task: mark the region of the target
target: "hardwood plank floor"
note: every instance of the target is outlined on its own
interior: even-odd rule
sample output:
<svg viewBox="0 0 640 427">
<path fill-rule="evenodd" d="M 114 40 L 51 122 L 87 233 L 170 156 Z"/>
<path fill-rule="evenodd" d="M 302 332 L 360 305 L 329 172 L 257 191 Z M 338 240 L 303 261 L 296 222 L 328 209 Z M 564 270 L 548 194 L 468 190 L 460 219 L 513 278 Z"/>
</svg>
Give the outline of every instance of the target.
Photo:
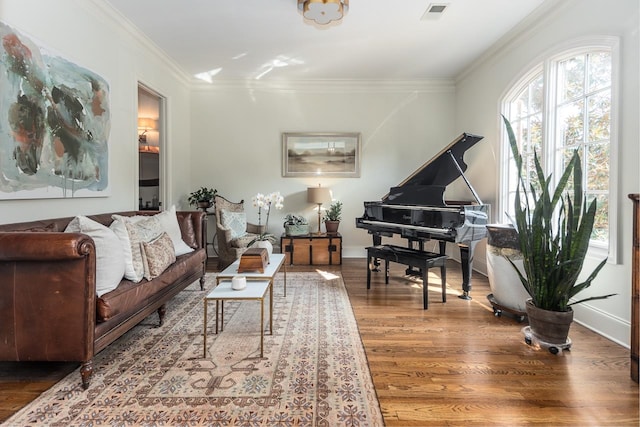
<svg viewBox="0 0 640 427">
<path fill-rule="evenodd" d="M 343 259 L 343 266 L 324 266 L 317 269 L 342 272 L 366 351 L 373 379 L 387 426 L 471 426 L 475 425 L 636 426 L 640 425 L 638 385 L 629 378 L 629 350 L 594 333 L 574 322 L 570 334 L 573 341 L 572 349 L 559 356 L 536 350 L 524 343 L 521 329 L 524 325 L 507 316 L 496 318 L 485 296 L 490 293 L 487 279 L 474 272 L 471 302 L 459 299 L 461 277 L 459 264 L 450 261 L 447 271 L 448 295 L 446 305 L 441 302 L 437 269 L 433 269 L 428 310 L 422 310 L 422 292 L 420 283 L 403 278 L 404 267 L 391 263 L 391 283 L 385 286 L 383 273 L 373 273 L 371 290 L 366 289 L 366 259 Z M 0 423 L 78 366 L 73 364 L 0 362 Z M 317 267 L 291 266 L 287 271 L 312 271 Z M 217 270 L 212 259 L 209 270 Z"/>
</svg>

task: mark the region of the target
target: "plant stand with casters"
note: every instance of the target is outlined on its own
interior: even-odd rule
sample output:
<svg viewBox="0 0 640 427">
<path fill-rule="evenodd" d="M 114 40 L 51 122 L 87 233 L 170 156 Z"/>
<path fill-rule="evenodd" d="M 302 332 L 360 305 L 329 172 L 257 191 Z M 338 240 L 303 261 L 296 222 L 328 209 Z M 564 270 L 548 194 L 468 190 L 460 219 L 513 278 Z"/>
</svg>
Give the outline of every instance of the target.
<svg viewBox="0 0 640 427">
<path fill-rule="evenodd" d="M 533 347 L 542 348 L 548 350 L 551 354 L 555 354 L 562 355 L 563 350 L 569 351 L 571 347 L 572 342 L 570 338 L 567 338 L 566 342 L 562 344 L 553 343 L 549 343 L 538 339 L 534 336 L 529 325 L 521 329 L 524 336 L 525 343 Z"/>
<path fill-rule="evenodd" d="M 494 294 L 488 294 L 487 298 L 493 308 L 494 315 L 497 317 L 501 317 L 503 313 L 505 313 L 512 317 L 516 319 L 518 323 L 523 322 L 526 317 L 526 312 L 519 311 L 512 308 L 506 307 L 499 304 L 493 295 Z"/>
</svg>

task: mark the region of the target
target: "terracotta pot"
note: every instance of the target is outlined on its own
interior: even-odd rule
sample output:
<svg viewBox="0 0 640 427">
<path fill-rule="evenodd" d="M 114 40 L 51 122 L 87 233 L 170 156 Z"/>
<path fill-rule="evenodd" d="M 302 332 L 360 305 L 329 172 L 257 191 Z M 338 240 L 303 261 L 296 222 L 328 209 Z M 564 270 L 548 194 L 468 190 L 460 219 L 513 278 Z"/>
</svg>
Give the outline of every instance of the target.
<svg viewBox="0 0 640 427">
<path fill-rule="evenodd" d="M 326 232 L 329 234 L 335 234 L 338 232 L 338 228 L 340 223 L 340 221 L 334 221 L 326 220 L 325 223 Z"/>
<path fill-rule="evenodd" d="M 535 306 L 530 298 L 526 303 L 526 310 L 529 321 L 531 332 L 538 340 L 548 344 L 562 345 L 566 343 L 570 327 L 573 320 L 574 313 L 571 309 L 565 312 L 552 311 L 541 309 Z"/>
</svg>

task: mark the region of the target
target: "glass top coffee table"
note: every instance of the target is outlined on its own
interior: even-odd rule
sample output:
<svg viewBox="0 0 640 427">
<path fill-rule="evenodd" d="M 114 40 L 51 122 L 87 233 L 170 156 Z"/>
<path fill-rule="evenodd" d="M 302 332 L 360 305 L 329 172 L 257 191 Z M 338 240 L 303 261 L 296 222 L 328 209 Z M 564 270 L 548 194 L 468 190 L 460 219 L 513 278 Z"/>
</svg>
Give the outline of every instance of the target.
<svg viewBox="0 0 640 427">
<path fill-rule="evenodd" d="M 240 263 L 240 259 L 238 259 L 218 274 L 216 280 L 217 285 L 223 280 L 229 280 L 238 275 L 246 276 L 247 281 L 260 280 L 269 280 L 272 287 L 273 285 L 274 278 L 278 271 L 282 268 L 284 275 L 284 295 L 286 298 L 286 288 L 287 284 L 286 277 L 286 271 L 285 254 L 271 254 L 269 258 L 269 263 L 265 268 L 263 273 L 256 271 L 238 273 L 238 268 Z"/>
<path fill-rule="evenodd" d="M 233 290 L 231 280 L 223 280 L 204 298 L 204 328 L 203 351 L 205 359 L 207 355 L 207 334 L 208 312 L 208 303 L 212 301 L 216 301 L 215 322 L 215 333 L 222 332 L 224 327 L 224 302 L 230 300 L 255 300 L 260 301 L 260 357 L 262 358 L 264 354 L 264 297 L 269 293 L 270 306 L 269 307 L 269 331 L 271 336 L 273 333 L 273 293 L 272 282 L 268 280 L 262 280 L 248 281 L 246 287 L 241 290 Z M 222 307 L 219 311 L 219 303 Z"/>
</svg>

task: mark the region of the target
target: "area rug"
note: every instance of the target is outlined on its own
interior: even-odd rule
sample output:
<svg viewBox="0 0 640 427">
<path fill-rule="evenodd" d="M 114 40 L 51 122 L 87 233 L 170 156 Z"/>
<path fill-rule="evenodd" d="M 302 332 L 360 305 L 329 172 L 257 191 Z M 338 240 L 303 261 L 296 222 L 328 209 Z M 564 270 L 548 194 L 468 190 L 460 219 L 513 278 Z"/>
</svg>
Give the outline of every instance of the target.
<svg viewBox="0 0 640 427">
<path fill-rule="evenodd" d="M 341 276 L 333 274 L 291 272 L 287 274 L 287 297 L 283 296 L 283 274 L 278 274 L 275 281 L 273 305 L 273 335 L 264 334 L 264 357 L 260 359 L 260 307 L 257 301 L 227 301 L 224 306 L 224 331 L 215 335 L 214 323 L 215 303 L 209 303 L 209 323 L 207 331 L 207 356 L 203 356 L 203 298 L 214 285 L 215 275 L 208 274 L 204 293 L 196 282 L 169 302 L 165 324 L 161 327 L 154 327 L 158 317 L 152 315 L 94 357 L 94 375 L 89 389 L 82 390 L 79 371 L 73 372 L 7 421 L 8 426 L 44 425 L 52 426 L 380 426 L 384 424 L 357 326 Z"/>
</svg>

